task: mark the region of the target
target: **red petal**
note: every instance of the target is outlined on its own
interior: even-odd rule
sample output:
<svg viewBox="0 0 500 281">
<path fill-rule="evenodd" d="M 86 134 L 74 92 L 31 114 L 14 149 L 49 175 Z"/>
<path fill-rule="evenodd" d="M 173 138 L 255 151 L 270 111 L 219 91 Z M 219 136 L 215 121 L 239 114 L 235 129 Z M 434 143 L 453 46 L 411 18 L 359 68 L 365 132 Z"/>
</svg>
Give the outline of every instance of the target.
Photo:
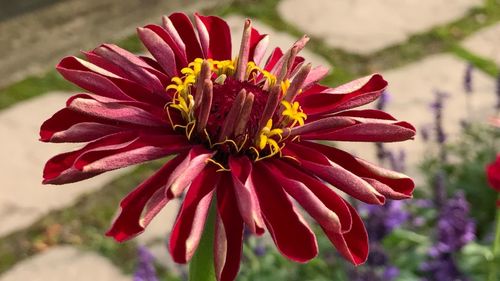
<svg viewBox="0 0 500 281">
<path fill-rule="evenodd" d="M 137 57 L 129 52 L 114 45 L 108 44 L 104 44 L 94 50 L 95 53 L 121 69 L 127 76 L 153 93 L 160 94 L 164 93 L 164 87 L 160 79 L 145 69 L 154 70 Z M 168 79 L 166 77 L 162 77 L 164 82 Z"/>
<path fill-rule="evenodd" d="M 131 98 L 125 94 L 122 90 L 111 81 L 107 76 L 112 76 L 119 77 L 95 65 L 75 57 L 67 57 L 62 59 L 56 67 L 59 73 L 66 79 L 86 90 L 103 96 L 121 100 L 131 100 Z"/>
<path fill-rule="evenodd" d="M 193 177 L 192 175 L 196 176 L 205 168 L 208 159 L 209 159 L 214 155 L 213 151 L 208 150 L 201 146 L 194 146 L 189 152 L 187 157 L 178 165 L 173 173 L 173 176 L 167 181 L 166 186 L 168 187 L 165 195 L 169 198 L 179 197 L 182 193 L 191 183 Z"/>
<path fill-rule="evenodd" d="M 153 195 L 165 188 L 165 184 L 175 167 L 186 157 L 186 153 L 184 153 L 175 157 L 160 168 L 157 172 L 142 183 L 137 187 L 122 200 L 120 204 L 120 211 L 118 215 L 115 219 L 111 227 L 105 234 L 112 237 L 119 242 L 122 242 L 132 238 L 144 231 L 144 230 L 147 225 L 158 212 L 169 200 L 166 200 L 159 202 L 154 206 L 149 207 L 144 217 L 147 219 L 141 219 L 141 215 L 146 205 L 150 200 Z"/>
<path fill-rule="evenodd" d="M 252 28 L 250 39 L 249 61 L 253 61 L 258 65 L 259 65 L 264 55 L 268 45 L 269 41 L 269 36 L 265 34 L 260 34 L 256 29 Z"/>
<path fill-rule="evenodd" d="M 87 58 L 92 64 L 105 70 L 105 72 L 101 71 L 98 74 L 102 75 L 113 82 L 123 92 L 128 96 L 138 101 L 146 102 L 152 104 L 160 105 L 164 104 L 170 100 L 170 96 L 165 94 L 163 90 L 159 93 L 154 92 L 151 88 L 140 81 L 136 82 L 133 77 L 114 64 L 99 55 L 93 51 L 88 52 L 83 52 Z M 88 70 L 95 72 L 95 66 Z M 141 60 L 141 63 L 147 64 Z M 153 67 L 146 66 L 151 69 Z"/>
<path fill-rule="evenodd" d="M 499 154 L 494 162 L 488 165 L 486 169 L 488 183 L 493 189 L 500 192 L 500 154 Z"/>
<path fill-rule="evenodd" d="M 148 127 L 160 127 L 167 128 L 170 126 L 164 118 L 162 120 L 161 113 L 145 104 L 137 102 L 113 101 L 105 101 L 102 99 L 95 99 L 98 97 L 88 94 L 81 94 L 70 97 L 67 102 L 67 107 L 70 109 L 88 116 L 102 120 L 106 120 L 109 122 L 118 122 L 118 124 L 130 124 Z"/>
<path fill-rule="evenodd" d="M 327 234 L 346 232 L 350 230 L 352 225 L 351 215 L 349 209 L 341 197 L 328 187 L 314 177 L 303 172 L 291 165 L 289 165 L 282 161 L 274 161 L 273 164 L 276 167 L 274 172 L 280 175 L 280 179 L 286 192 L 301 204 L 304 208 L 323 228 Z"/>
<path fill-rule="evenodd" d="M 195 17 L 197 25 L 198 33 L 200 37 L 202 45 L 208 44 L 204 46 L 205 52 L 205 58 L 211 58 L 217 60 L 230 60 L 232 55 L 231 39 L 231 35 L 229 27 L 225 21 L 218 17 L 214 16 L 203 16 L 195 13 Z"/>
<path fill-rule="evenodd" d="M 375 74 L 375 75 L 364 77 L 335 88 L 325 88 L 321 86 L 319 92 L 317 87 L 310 88 L 297 97 L 297 101 L 300 103 L 302 108 L 307 115 L 311 116 L 319 114 L 324 115 L 360 106 L 368 103 L 378 98 L 385 89 L 388 83 L 383 79 L 381 75 Z"/>
<path fill-rule="evenodd" d="M 289 143 L 283 150 L 284 154 L 297 158 L 301 164 L 301 168 L 305 169 L 353 197 L 364 202 L 371 204 L 383 204 L 386 198 L 367 182 L 362 179 L 350 171 L 330 160 L 318 151 L 301 144 Z"/>
<path fill-rule="evenodd" d="M 252 169 L 252 163 L 246 156 L 238 157 L 230 156 L 229 161 L 229 166 L 231 170 L 232 178 L 232 182 L 236 196 L 238 207 L 241 214 L 250 231 L 256 234 L 260 235 L 264 233 L 264 222 L 261 213 L 260 205 L 255 192 L 255 188 L 250 180 L 250 176 Z"/>
<path fill-rule="evenodd" d="M 189 261 L 193 255 L 200 241 L 203 230 L 212 199 L 213 191 L 219 180 L 220 173 L 216 172 L 215 165 L 207 165 L 194 180 L 189 188 L 178 215 L 170 237 L 169 248 L 171 254 L 174 261 L 178 263 L 185 263 Z"/>
<path fill-rule="evenodd" d="M 315 149 L 332 161 L 340 165 L 344 168 L 363 178 L 364 180 L 368 182 L 378 191 L 385 196 L 391 199 L 402 199 L 411 197 L 414 188 L 414 184 L 411 178 L 403 174 L 380 167 L 377 166 L 364 160 L 353 156 L 346 152 L 333 147 L 310 142 L 303 142 L 302 145 Z"/>
<path fill-rule="evenodd" d="M 203 53 L 192 24 L 189 18 L 186 14 L 182 13 L 173 13 L 168 17 L 178 33 L 185 45 L 186 52 L 186 56 L 188 61 L 193 61 L 197 58 L 203 58 Z"/>
<path fill-rule="evenodd" d="M 284 191 L 280 183 L 261 162 L 257 162 L 252 170 L 251 179 L 256 189 L 256 191 L 267 227 L 279 251 L 285 256 L 292 260 L 299 262 L 307 262 L 317 255 L 318 249 L 315 236 L 301 215 L 296 210 Z"/>
<path fill-rule="evenodd" d="M 329 70 L 329 68 L 321 66 L 320 66 L 313 68 L 309 73 L 305 80 L 303 85 L 302 88 L 304 91 L 308 89 L 322 79 L 328 74 Z"/>
<path fill-rule="evenodd" d="M 363 222 L 357 213 L 355 209 L 346 202 L 346 204 L 349 208 L 352 216 L 353 222 L 351 230 L 349 232 L 341 234 L 334 234 L 328 236 L 330 240 L 336 248 L 342 255 L 347 260 L 355 265 L 363 264 L 367 259 L 369 251 L 368 240 L 368 236 L 365 228 Z"/>
<path fill-rule="evenodd" d="M 238 273 L 240 265 L 240 260 L 242 253 L 243 229 L 243 221 L 240 215 L 238 207 L 236 203 L 237 199 L 232 188 L 231 176 L 226 172 L 222 177 L 217 188 L 217 203 L 219 220 L 216 227 L 214 250 L 215 266 L 215 270 L 218 281 L 233 281 L 236 277 Z"/>
<path fill-rule="evenodd" d="M 400 122 L 384 123 L 375 122 L 371 123 L 359 123 L 341 128 L 335 127 L 329 130 L 325 130 L 320 132 L 313 132 L 301 135 L 301 139 L 306 140 L 321 140 L 344 141 L 369 142 L 396 142 L 408 140 L 414 138 L 416 130 L 412 125 L 406 122 Z"/>
<path fill-rule="evenodd" d="M 269 71 L 270 71 L 274 68 L 277 63 L 281 58 L 283 55 L 283 53 L 281 49 L 279 48 L 275 48 L 270 55 L 267 60 L 265 64 L 264 70 Z"/>
<path fill-rule="evenodd" d="M 174 136 L 164 135 L 156 136 L 152 135 L 140 136 L 133 132 L 122 132 L 101 138 L 86 145 L 82 149 L 57 155 L 49 160 L 44 167 L 43 184 L 61 184 L 74 182 L 89 178 L 108 171 L 124 167 L 159 158 L 188 149 L 191 145 L 187 141 L 184 136 Z"/>
<path fill-rule="evenodd" d="M 88 142 L 120 131 L 127 130 L 114 125 L 98 122 L 93 118 L 66 108 L 64 108 L 56 113 L 42 124 L 40 131 L 40 140 L 46 142 Z"/>
<path fill-rule="evenodd" d="M 152 30 L 148 28 L 138 28 L 137 30 L 140 38 L 143 43 L 153 56 L 160 65 L 167 75 L 171 77 L 177 76 L 178 72 L 177 71 L 176 64 L 175 55 L 171 47 L 156 33 Z"/>
<path fill-rule="evenodd" d="M 143 28 L 152 30 L 155 33 L 162 38 L 162 40 L 166 42 L 170 47 L 174 53 L 176 60 L 177 70 L 187 66 L 188 62 L 186 57 L 185 48 L 184 44 L 180 45 L 178 43 L 172 36 L 172 34 L 163 27 L 158 25 L 148 25 Z M 180 38 L 177 39 L 180 40 Z"/>
</svg>

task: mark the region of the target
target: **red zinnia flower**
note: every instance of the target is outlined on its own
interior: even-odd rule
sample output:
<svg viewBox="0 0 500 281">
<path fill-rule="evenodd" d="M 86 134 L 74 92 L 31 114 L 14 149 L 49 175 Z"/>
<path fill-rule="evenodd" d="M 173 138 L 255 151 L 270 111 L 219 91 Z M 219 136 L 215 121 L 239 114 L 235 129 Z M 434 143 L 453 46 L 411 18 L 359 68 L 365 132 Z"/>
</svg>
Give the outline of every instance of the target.
<svg viewBox="0 0 500 281">
<path fill-rule="evenodd" d="M 328 72 L 322 67 L 312 68 L 298 54 L 309 38 L 303 37 L 284 53 L 276 47 L 265 63 L 261 64 L 269 36 L 261 34 L 246 21 L 238 56 L 233 60 L 229 26 L 219 17 L 194 15 L 194 25 L 185 14 L 176 13 L 163 18 L 163 26 L 150 25 L 138 29 L 139 36 L 154 58 L 137 56 L 114 45 L 105 44 L 85 54 L 87 61 L 74 57 L 65 57 L 56 68 L 65 78 L 89 92 L 75 95 L 67 101 L 67 106 L 44 123 L 41 128 L 41 140 L 49 142 L 90 142 L 81 149 L 58 155 L 48 161 L 44 171 L 44 184 L 62 184 L 83 180 L 107 171 L 171 155 L 177 155 L 121 201 L 121 210 L 107 234 L 120 242 L 140 234 L 151 220 L 169 201 L 187 191 L 170 237 L 170 252 L 175 262 L 184 263 L 190 260 L 199 243 L 211 201 L 215 200 L 217 209 L 215 268 L 218 280 L 233 280 L 238 272 L 244 224 L 251 232 L 259 235 L 268 229 L 280 253 L 295 261 L 304 262 L 316 257 L 318 249 L 315 235 L 292 202 L 292 197 L 317 221 L 333 244 L 345 258 L 356 265 L 365 262 L 368 252 L 367 234 L 358 214 L 329 184 L 366 203 L 383 205 L 385 198 L 398 199 L 410 198 L 414 187 L 412 180 L 405 175 L 378 167 L 341 150 L 315 142 L 315 140 L 336 141 L 395 142 L 413 138 L 416 130 L 409 123 L 398 121 L 386 112 L 371 109 L 353 110 L 378 98 L 388 84 L 378 73 L 335 88 L 330 88 L 317 83 Z"/>
<path fill-rule="evenodd" d="M 499 192 L 500 192 L 500 154 L 499 154 L 494 162 L 490 163 L 486 168 L 487 178 L 490 187 Z"/>
</svg>

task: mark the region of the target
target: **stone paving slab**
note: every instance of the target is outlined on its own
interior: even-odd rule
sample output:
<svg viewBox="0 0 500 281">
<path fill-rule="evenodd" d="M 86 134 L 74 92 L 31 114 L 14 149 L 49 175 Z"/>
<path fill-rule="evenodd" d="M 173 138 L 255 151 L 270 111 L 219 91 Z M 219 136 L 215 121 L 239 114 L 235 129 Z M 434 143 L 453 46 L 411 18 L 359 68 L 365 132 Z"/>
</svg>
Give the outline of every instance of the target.
<svg viewBox="0 0 500 281">
<path fill-rule="evenodd" d="M 96 190 L 126 170 L 120 170 L 104 174 L 86 181 L 60 186 L 41 185 L 43 168 L 46 161 L 56 154 L 72 150 L 80 146 L 79 144 L 46 144 L 38 141 L 39 128 L 43 121 L 64 106 L 65 102 L 69 95 L 64 93 L 50 93 L 21 103 L 0 112 L 0 131 L 3 137 L 0 149 L 0 155 L 3 159 L 0 163 L 0 178 L 2 183 L 0 187 L 0 220 L 2 224 L 0 231 L 0 237 L 13 231 L 27 227 L 37 219 L 51 210 L 71 206 L 80 195 Z"/>
<path fill-rule="evenodd" d="M 417 127 L 417 136 L 415 140 L 400 143 L 386 144 L 387 148 L 394 150 L 404 149 L 407 155 L 409 175 L 417 177 L 417 181 L 422 180 L 418 175 L 418 166 L 428 151 L 429 147 L 424 145 L 420 132 L 421 128 L 433 122 L 433 114 L 429 105 L 434 99 L 434 90 L 447 92 L 449 96 L 445 101 L 443 117 L 445 130 L 449 135 L 451 141 L 456 138 L 461 129 L 460 121 L 466 119 L 468 115 L 466 107 L 467 102 L 465 92 L 463 88 L 463 77 L 467 63 L 450 54 L 432 55 L 422 60 L 400 68 L 386 71 L 382 73 L 389 84 L 390 101 L 385 110 L 399 120 L 409 121 Z M 494 79 L 478 70 L 473 70 L 473 93 L 470 100 L 471 115 L 469 120 L 486 123 L 489 117 L 494 114 L 494 106 L 496 102 Z M 343 144 L 342 147 L 370 160 L 375 162 L 375 146 L 362 143 L 356 144 Z"/>
<path fill-rule="evenodd" d="M 59 246 L 48 250 L 40 254 L 34 256 L 16 265 L 9 271 L 0 276 L 0 281 L 90 281 L 129 281 L 133 278 L 125 275 L 105 258 L 94 253 L 81 251 L 71 246 Z"/>
<path fill-rule="evenodd" d="M 326 44 L 360 54 L 367 54 L 404 41 L 413 34 L 426 31 L 432 27 L 450 22 L 465 15 L 467 11 L 473 7 L 483 4 L 482 0 L 376 0 L 312 0 L 305 2 L 301 0 L 282 0 L 278 7 L 279 12 L 283 19 L 301 30 L 325 40 Z"/>
<path fill-rule="evenodd" d="M 0 87 L 4 87 L 29 75 L 40 74 L 51 68 L 65 55 L 75 54 L 80 50 L 91 49 L 104 42 L 114 42 L 136 33 L 136 27 L 151 23 L 161 23 L 161 16 L 176 11 L 195 11 L 229 0 L 208 0 L 204 1 L 182 0 L 161 1 L 157 0 L 124 0 L 120 1 L 110 0 L 65 0 L 7 20 L 0 22 Z"/>
<path fill-rule="evenodd" d="M 494 61 L 498 65 L 500 65 L 500 23 L 491 26 L 480 30 L 464 40 L 462 44 L 465 48 L 477 55 L 479 55 L 485 58 Z"/>
<path fill-rule="evenodd" d="M 264 63 L 268 56 L 275 47 L 280 47 L 284 51 L 291 47 L 293 43 L 299 39 L 285 32 L 279 32 L 268 26 L 256 20 L 252 20 L 252 25 L 262 34 L 269 34 L 269 42 L 268 49 L 262 63 Z M 232 33 L 232 41 L 233 57 L 237 56 L 238 49 L 241 43 L 241 39 L 245 17 L 233 15 L 223 18 L 227 21 Z M 327 67 L 331 67 L 325 59 L 309 50 L 307 47 L 300 53 L 307 61 L 312 63 L 313 67 L 321 65 Z"/>
</svg>

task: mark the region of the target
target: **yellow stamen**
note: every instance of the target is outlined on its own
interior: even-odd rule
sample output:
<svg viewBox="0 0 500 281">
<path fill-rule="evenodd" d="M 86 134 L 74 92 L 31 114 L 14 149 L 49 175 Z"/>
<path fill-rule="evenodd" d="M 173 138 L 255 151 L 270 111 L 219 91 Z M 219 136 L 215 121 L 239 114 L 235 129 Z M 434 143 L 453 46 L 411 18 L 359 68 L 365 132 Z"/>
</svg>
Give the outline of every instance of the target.
<svg viewBox="0 0 500 281">
<path fill-rule="evenodd" d="M 292 125 L 291 123 L 290 127 L 294 127 L 298 121 L 299 125 L 304 125 L 304 120 L 307 119 L 307 115 L 302 111 L 298 102 L 293 102 L 293 104 L 291 104 L 287 101 L 282 101 L 281 103 L 285 108 L 285 109 L 282 113 L 282 115 L 286 117 L 288 122 L 292 120 Z"/>
<path fill-rule="evenodd" d="M 281 141 L 283 130 L 281 129 L 272 129 L 272 125 L 273 125 L 272 119 L 269 119 L 265 126 L 261 131 L 259 136 L 258 145 L 260 150 L 264 149 L 267 146 L 269 146 L 270 151 L 272 155 L 277 154 L 275 153 L 279 152 L 280 148 L 277 141 L 272 138 L 274 136 L 279 136 L 279 137 Z"/>
<path fill-rule="evenodd" d="M 216 170 L 216 172 L 227 171 L 231 171 L 231 170 L 223 166 L 223 165 L 216 161 L 210 158 L 206 160 L 207 163 L 210 162 L 220 167 L 220 169 Z"/>
</svg>

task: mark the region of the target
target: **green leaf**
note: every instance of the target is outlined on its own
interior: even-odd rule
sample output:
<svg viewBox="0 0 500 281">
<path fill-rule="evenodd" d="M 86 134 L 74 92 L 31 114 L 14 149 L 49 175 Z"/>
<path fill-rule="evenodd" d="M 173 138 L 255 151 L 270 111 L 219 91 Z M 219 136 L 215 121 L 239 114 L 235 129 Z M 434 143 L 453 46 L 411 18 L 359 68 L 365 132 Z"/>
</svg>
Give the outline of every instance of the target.
<svg viewBox="0 0 500 281">
<path fill-rule="evenodd" d="M 216 209 L 215 200 L 213 200 L 209 213 L 208 217 L 205 223 L 205 227 L 202 236 L 201 240 L 195 253 L 190 262 L 189 267 L 189 280 L 194 281 L 215 281 L 216 279 L 215 275 L 213 250 L 214 246 L 215 215 Z"/>
</svg>

